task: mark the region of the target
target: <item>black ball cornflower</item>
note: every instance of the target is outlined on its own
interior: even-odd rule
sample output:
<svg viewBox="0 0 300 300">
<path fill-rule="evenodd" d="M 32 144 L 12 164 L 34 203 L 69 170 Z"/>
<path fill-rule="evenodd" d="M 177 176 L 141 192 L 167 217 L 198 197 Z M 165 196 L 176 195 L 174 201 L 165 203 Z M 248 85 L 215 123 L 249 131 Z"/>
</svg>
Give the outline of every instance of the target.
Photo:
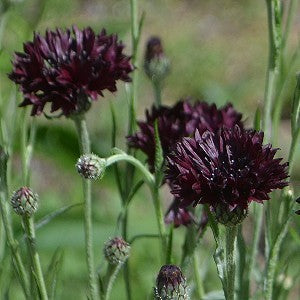
<svg viewBox="0 0 300 300">
<path fill-rule="evenodd" d="M 166 178 L 171 182 L 172 193 L 181 201 L 181 206 L 204 204 L 208 204 L 213 210 L 222 223 L 230 222 L 237 223 L 242 220 L 247 212 L 248 205 L 253 201 L 261 203 L 269 198 L 269 194 L 272 190 L 281 189 L 287 185 L 287 169 L 288 163 L 281 163 L 282 159 L 274 157 L 278 149 L 274 149 L 270 144 L 263 145 L 263 133 L 252 130 L 244 130 L 237 125 L 233 128 L 229 129 L 224 128 L 215 133 L 207 131 L 202 135 L 197 130 L 194 138 L 184 138 L 177 144 L 175 149 L 167 158 Z M 227 216 L 231 211 L 239 215 Z M 226 216 L 222 215 L 220 211 L 224 212 Z"/>
<path fill-rule="evenodd" d="M 194 104 L 192 104 L 187 100 L 177 102 L 174 106 L 161 106 L 157 109 L 154 105 L 151 111 L 146 110 L 146 121 L 138 121 L 139 131 L 131 136 L 127 137 L 128 141 L 130 147 L 143 151 L 147 156 L 147 161 L 151 171 L 154 171 L 155 151 L 155 144 L 154 123 L 156 119 L 158 123 L 158 130 L 163 151 L 164 157 L 168 154 L 177 141 L 184 137 L 192 136 L 197 128 L 201 133 L 207 130 L 215 132 L 222 127 L 230 128 L 237 124 L 243 128 L 242 115 L 233 108 L 232 104 L 228 104 L 222 108 L 218 109 L 215 104 L 210 104 L 198 101 Z"/>
<path fill-rule="evenodd" d="M 68 116 L 72 114 L 80 113 L 88 110 L 91 104 L 91 100 L 96 100 L 98 95 L 103 96 L 103 91 L 108 89 L 111 93 L 116 91 L 116 81 L 121 80 L 126 82 L 130 81 L 129 73 L 134 70 L 130 62 L 130 58 L 123 53 L 124 46 L 118 39 L 117 35 L 107 35 L 104 29 L 98 36 L 90 27 L 80 30 L 75 26 L 71 29 L 64 30 L 58 29 L 55 31 L 47 30 L 44 37 L 36 33 L 34 35 L 33 41 L 26 42 L 23 47 L 25 52 L 16 52 L 13 64 L 13 70 L 9 75 L 10 79 L 19 85 L 24 96 L 24 100 L 19 106 L 32 105 L 31 115 L 38 115 L 42 113 L 46 104 L 51 103 L 51 112 L 59 111 L 64 115 Z"/>
</svg>

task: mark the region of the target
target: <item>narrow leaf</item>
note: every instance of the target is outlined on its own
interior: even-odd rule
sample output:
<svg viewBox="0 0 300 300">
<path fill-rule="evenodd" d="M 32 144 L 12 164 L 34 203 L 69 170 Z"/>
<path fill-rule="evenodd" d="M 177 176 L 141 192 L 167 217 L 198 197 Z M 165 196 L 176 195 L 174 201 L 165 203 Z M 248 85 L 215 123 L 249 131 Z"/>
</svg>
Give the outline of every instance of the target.
<svg viewBox="0 0 300 300">
<path fill-rule="evenodd" d="M 49 299 L 55 299 L 55 295 L 56 289 L 57 278 L 61 269 L 62 264 L 63 260 L 63 252 L 59 247 L 54 253 L 51 260 L 46 273 L 45 276 L 46 287 L 49 295 Z"/>
<path fill-rule="evenodd" d="M 81 203 L 77 203 L 65 206 L 47 215 L 41 219 L 36 223 L 35 229 L 37 230 L 48 224 L 50 222 L 57 217 L 63 214 L 73 208 L 79 206 L 83 205 L 83 202 L 79 202 Z"/>
<path fill-rule="evenodd" d="M 297 82 L 295 90 L 294 95 L 292 106 L 291 120 L 292 134 L 296 134 L 294 133 L 299 129 L 300 125 L 300 74 L 297 74 Z"/>
</svg>

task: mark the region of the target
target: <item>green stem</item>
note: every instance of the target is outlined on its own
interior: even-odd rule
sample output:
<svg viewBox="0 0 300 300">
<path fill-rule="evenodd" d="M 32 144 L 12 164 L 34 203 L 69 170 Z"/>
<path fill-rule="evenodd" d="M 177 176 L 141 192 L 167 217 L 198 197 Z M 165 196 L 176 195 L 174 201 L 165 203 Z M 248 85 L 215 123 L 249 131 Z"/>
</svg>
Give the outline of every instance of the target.
<svg viewBox="0 0 300 300">
<path fill-rule="evenodd" d="M 203 284 L 203 282 L 201 278 L 199 264 L 199 258 L 196 252 L 194 252 L 193 255 L 193 264 L 195 283 L 195 287 L 197 299 L 202 300 L 205 294 Z"/>
<path fill-rule="evenodd" d="M 155 180 L 154 177 L 141 162 L 134 157 L 125 153 L 121 153 L 123 154 L 116 154 L 109 157 L 108 157 L 106 161 L 106 165 L 107 167 L 121 161 L 126 161 L 130 163 L 140 170 L 143 175 L 145 179 L 145 182 L 149 185 L 151 189 L 154 185 Z"/>
<path fill-rule="evenodd" d="M 33 219 L 32 217 L 28 217 L 24 216 L 23 219 L 24 229 L 27 236 L 28 246 L 32 260 L 34 270 L 34 274 L 37 282 L 40 294 L 42 300 L 46 300 L 48 299 L 45 282 L 44 279 L 40 262 L 39 255 L 36 248 L 36 241 L 34 225 Z"/>
<path fill-rule="evenodd" d="M 155 178 L 141 162 L 134 157 L 125 153 L 120 154 L 116 154 L 111 156 L 106 159 L 106 165 L 107 167 L 115 163 L 122 161 L 126 161 L 130 163 L 140 170 L 144 177 L 145 181 L 148 185 L 151 191 L 153 201 L 156 215 L 157 219 L 158 227 L 162 242 L 163 253 L 166 253 L 167 242 L 166 237 L 164 219 L 159 199 L 159 193 L 155 183 Z"/>
<path fill-rule="evenodd" d="M 160 107 L 161 105 L 161 93 L 162 89 L 161 86 L 161 82 L 160 82 L 157 80 L 153 81 L 152 82 L 153 88 L 155 99 L 155 103 L 157 107 Z"/>
<path fill-rule="evenodd" d="M 162 210 L 160 201 L 159 196 L 159 191 L 154 186 L 151 191 L 152 197 L 154 203 L 155 213 L 156 215 L 158 228 L 161 239 L 162 245 L 162 251 L 163 255 L 166 255 L 167 253 L 167 242 L 165 225 L 164 220 L 164 216 Z"/>
<path fill-rule="evenodd" d="M 299 143 L 298 144 L 300 133 L 300 128 L 296 130 L 295 130 L 294 134 L 293 134 L 290 148 L 289 153 L 289 173 L 291 174 L 292 169 L 294 162 L 294 157 L 296 152 L 296 148 Z"/>
<path fill-rule="evenodd" d="M 276 239 L 270 252 L 267 264 L 267 270 L 265 286 L 265 299 L 268 300 L 272 300 L 273 298 L 273 288 L 275 273 L 276 268 L 278 264 L 278 260 L 280 248 L 284 238 L 286 235 L 290 221 L 290 220 L 293 213 L 292 211 L 288 218 L 283 224 L 281 229 Z"/>
<path fill-rule="evenodd" d="M 258 249 L 259 242 L 261 231 L 263 216 L 263 206 L 259 203 L 254 203 L 254 210 L 253 214 L 254 218 L 254 231 L 252 243 L 250 252 L 249 265 L 249 273 L 245 275 L 248 276 L 247 285 L 246 290 L 247 288 L 247 296 L 251 296 L 249 295 L 250 289 L 250 281 L 254 272 L 255 265 Z"/>
<path fill-rule="evenodd" d="M 130 274 L 130 270 L 129 261 L 127 260 L 124 264 L 124 277 L 126 289 L 127 299 L 131 299 L 132 298 L 131 291 Z M 126 204 L 126 206 L 123 218 L 123 223 L 122 221 L 123 227 L 122 225 L 123 237 L 126 242 L 127 241 L 128 235 L 128 207 Z"/>
<path fill-rule="evenodd" d="M 166 264 L 168 265 L 172 263 L 172 258 L 173 242 L 173 238 L 174 226 L 172 223 L 170 226 L 168 238 L 167 252 L 166 257 Z"/>
<path fill-rule="evenodd" d="M 234 300 L 235 298 L 235 272 L 236 266 L 235 268 L 236 252 L 236 238 L 237 234 L 238 226 L 231 226 L 226 228 L 225 234 L 226 236 L 225 259 L 226 267 L 226 300 Z"/>
<path fill-rule="evenodd" d="M 7 202 L 8 197 L 7 176 L 7 164 L 8 158 L 6 154 L 0 148 L 0 207 L 3 225 L 5 229 L 5 233 L 7 238 L 7 242 L 11 252 L 18 277 L 19 280 L 24 292 L 26 299 L 30 299 L 30 295 L 28 278 L 19 251 L 19 246 L 17 242 L 14 237 L 13 229 Z"/>
<path fill-rule="evenodd" d="M 119 265 L 108 265 L 108 268 L 106 276 L 106 280 L 105 286 L 106 284 L 105 290 L 106 288 L 105 293 L 104 300 L 109 300 L 113 284 L 123 264 L 121 263 L 117 264 Z"/>
<path fill-rule="evenodd" d="M 98 291 L 95 269 L 94 268 L 93 238 L 92 215 L 91 185 L 91 180 L 82 179 L 83 190 L 84 198 L 84 223 L 85 239 L 86 255 L 86 259 L 88 270 L 89 277 L 88 279 L 89 287 L 89 291 L 91 299 L 94 300 L 99 298 Z M 86 123 L 84 117 L 75 117 L 74 120 L 78 135 L 81 154 L 90 153 L 90 143 L 89 136 Z"/>
<path fill-rule="evenodd" d="M 265 95 L 264 100 L 265 104 L 264 108 L 263 129 L 265 133 L 267 141 L 271 139 L 272 125 L 271 118 L 273 102 L 274 95 L 275 85 L 280 66 L 281 40 L 281 17 L 280 0 L 266 0 L 268 17 L 269 41 L 269 63 L 267 72 L 266 83 Z"/>
<path fill-rule="evenodd" d="M 132 49 L 132 62 L 135 67 L 137 67 L 137 54 L 138 46 L 139 34 L 138 15 L 137 0 L 130 0 L 131 25 L 131 29 Z M 135 70 L 132 77 L 131 90 L 130 88 L 131 93 L 129 103 L 129 124 L 128 133 L 131 134 L 134 132 L 136 123 L 136 117 L 135 106 L 137 91 L 137 86 L 138 74 Z"/>
</svg>

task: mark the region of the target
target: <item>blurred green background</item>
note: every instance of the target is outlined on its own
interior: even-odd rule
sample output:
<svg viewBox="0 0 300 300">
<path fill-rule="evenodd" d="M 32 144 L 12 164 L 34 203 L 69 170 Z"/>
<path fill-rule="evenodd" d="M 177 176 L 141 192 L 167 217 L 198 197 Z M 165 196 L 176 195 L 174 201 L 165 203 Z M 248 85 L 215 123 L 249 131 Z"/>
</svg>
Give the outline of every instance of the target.
<svg viewBox="0 0 300 300">
<path fill-rule="evenodd" d="M 268 40 L 265 2 L 261 0 L 225 0 L 221 1 L 205 0 L 138 0 L 139 16 L 144 11 L 146 15 L 139 54 L 139 82 L 137 108 L 138 119 L 144 118 L 144 109 L 153 103 L 152 88 L 141 67 L 145 41 L 154 34 L 162 38 L 165 51 L 171 62 L 171 73 L 164 84 L 163 103 L 172 104 L 182 97 L 191 96 L 221 105 L 229 101 L 243 114 L 247 124 L 251 126 L 256 108 L 262 105 L 268 56 Z M 111 33 L 116 32 L 126 45 L 126 52 L 130 55 L 130 13 L 129 0 L 44 0 L 18 0 L 1 19 L 2 48 L 0 54 L 0 75 L 1 115 L 11 103 L 15 87 L 8 79 L 6 74 L 11 71 L 12 52 L 22 50 L 22 43 L 32 38 L 33 29 L 42 33 L 48 28 L 69 27 L 74 24 L 80 27 L 90 26 L 97 32 L 104 27 Z M 49 121 L 42 116 L 38 118 L 37 138 L 32 165 L 31 187 L 40 195 L 40 206 L 36 220 L 63 206 L 82 201 L 81 180 L 73 168 L 79 153 L 76 135 L 72 122 L 64 118 Z M 38 231 L 38 245 L 44 268 L 49 264 L 53 252 L 59 247 L 64 250 L 64 260 L 59 278 L 57 299 L 86 299 L 86 271 L 81 207 L 75 207 Z M 113 102 L 117 113 L 118 131 L 117 147 L 125 149 L 125 137 L 127 129 L 127 103 L 124 84 L 120 83 L 118 92 L 114 94 L 107 93 L 94 104 L 87 117 L 91 134 L 93 151 L 102 156 L 110 155 L 112 127 L 108 102 Z M 99 268 L 103 267 L 102 247 L 105 241 L 119 233 L 116 227 L 116 220 L 121 207 L 113 172 L 109 170 L 103 180 L 94 184 L 93 199 L 95 254 Z M 160 267 L 158 241 L 145 239 L 135 242 L 130 260 L 134 299 L 143 299 L 150 294 L 157 273 Z M 130 209 L 129 233 L 131 237 L 140 233 L 155 233 L 157 229 L 151 198 L 147 189 L 143 188 L 135 198 Z M 281 155 L 286 158 L 290 139 L 289 126 L 290 104 L 295 84 L 295 73 L 300 70 L 300 63 L 297 59 L 292 66 L 291 76 L 283 92 L 285 103 L 278 144 L 282 148 Z M 212 256 L 214 245 L 208 232 L 199 250 L 206 291 L 219 290 L 220 286 Z M 14 145 L 13 167 L 11 192 L 21 184 L 20 141 L 17 133 Z M 287 51 L 287 57 L 297 47 L 300 23 L 299 11 L 297 11 Z M 112 299 L 125 299 L 124 284 L 120 275 L 112 292 Z M 182 240 L 185 228 L 175 230 L 175 261 L 180 257 Z M 300 153 L 298 148 L 293 180 L 295 187 L 299 191 L 300 169 Z M 162 192 L 163 205 L 165 210 L 172 198 L 166 188 Z M 296 240 L 291 250 L 298 249 L 298 256 L 294 256 L 299 263 L 299 238 L 295 233 L 288 238 Z M 18 284 L 11 292 L 11 299 L 21 299 Z M 294 283 L 294 289 L 290 299 L 296 299 L 300 288 Z M 14 218 L 16 228 L 21 233 L 19 218 Z M 44 4 L 43 12 L 40 18 L 36 17 Z M 247 229 L 251 232 L 251 217 Z M 18 92 L 19 102 L 22 96 Z"/>
</svg>

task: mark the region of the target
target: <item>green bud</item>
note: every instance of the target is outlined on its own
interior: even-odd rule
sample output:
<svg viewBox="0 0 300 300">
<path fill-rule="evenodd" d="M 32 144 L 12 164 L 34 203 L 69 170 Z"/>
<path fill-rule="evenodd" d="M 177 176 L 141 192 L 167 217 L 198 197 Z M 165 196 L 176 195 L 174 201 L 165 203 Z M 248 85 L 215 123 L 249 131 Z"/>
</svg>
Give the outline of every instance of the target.
<svg viewBox="0 0 300 300">
<path fill-rule="evenodd" d="M 83 177 L 87 179 L 91 179 L 95 180 L 99 178 L 101 179 L 103 176 L 105 171 L 106 165 L 106 160 L 101 158 L 94 154 L 83 154 L 78 160 L 76 164 L 76 167 L 79 174 Z"/>
<path fill-rule="evenodd" d="M 130 245 L 121 237 L 116 237 L 106 242 L 104 249 L 104 254 L 109 264 L 113 265 L 117 265 L 121 263 L 123 263 L 128 259 L 130 252 Z"/>
<path fill-rule="evenodd" d="M 34 193 L 33 193 L 31 189 L 27 187 L 23 187 L 13 193 L 11 200 L 11 204 L 13 208 L 13 209 L 18 215 L 25 216 L 29 216 L 33 215 L 36 211 L 38 207 L 38 195 Z"/>
</svg>

